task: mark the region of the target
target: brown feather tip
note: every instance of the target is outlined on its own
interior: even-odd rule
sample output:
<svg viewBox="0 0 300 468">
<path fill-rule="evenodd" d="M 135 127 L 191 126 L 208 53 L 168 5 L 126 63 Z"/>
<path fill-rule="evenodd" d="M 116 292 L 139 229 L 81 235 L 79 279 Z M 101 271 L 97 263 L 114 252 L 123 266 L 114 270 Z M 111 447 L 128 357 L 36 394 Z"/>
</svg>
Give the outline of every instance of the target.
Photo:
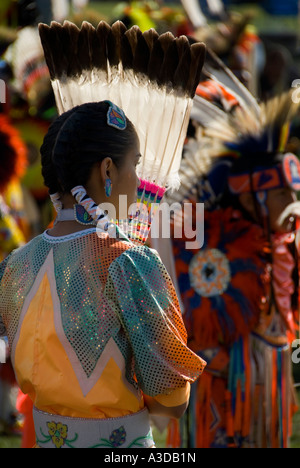
<svg viewBox="0 0 300 468">
<path fill-rule="evenodd" d="M 44 50 L 45 59 L 50 73 L 51 79 L 55 79 L 60 72 L 58 69 L 61 64 L 56 64 L 57 61 L 61 61 L 62 59 L 56 51 L 58 47 L 56 40 L 57 38 L 55 33 L 55 29 L 57 26 L 52 23 L 53 27 L 51 27 L 45 24 L 39 24 L 39 32 L 41 40 L 42 45 Z"/>
<path fill-rule="evenodd" d="M 149 68 L 150 59 L 155 44 L 159 38 L 159 34 L 153 29 L 151 29 L 141 34 L 136 32 L 136 42 L 133 55 L 132 68 L 138 73 L 142 73 L 150 77 L 150 72 L 153 71 L 153 67 Z"/>
<path fill-rule="evenodd" d="M 120 63 L 121 59 L 121 55 L 122 39 L 127 30 L 126 26 L 120 21 L 118 21 L 113 24 L 111 28 L 110 33 L 107 38 L 107 44 L 108 58 L 111 66 L 116 66 Z"/>
<path fill-rule="evenodd" d="M 145 74 L 150 80 L 155 82 L 160 86 L 165 86 L 177 89 L 186 95 L 193 97 L 200 78 L 201 71 L 205 60 L 205 45 L 201 43 L 190 44 L 186 37 L 175 38 L 170 32 L 160 35 L 153 29 L 143 33 L 136 25 L 129 29 L 119 20 L 111 26 L 102 20 L 96 29 L 90 24 L 84 21 L 80 30 L 72 23 L 67 21 L 62 25 L 53 21 L 50 26 L 39 24 L 39 30 L 47 64 L 49 68 L 52 81 L 64 77 L 79 77 L 84 70 L 99 69 L 107 71 L 107 62 L 112 66 L 117 66 L 121 61 L 124 69 L 132 69 L 136 73 Z"/>
<path fill-rule="evenodd" d="M 198 43 L 191 45 L 191 60 L 190 75 L 187 87 L 190 91 L 191 98 L 195 95 L 195 93 L 200 81 L 201 73 L 205 61 L 206 55 L 206 47 L 204 43 Z"/>
<path fill-rule="evenodd" d="M 142 33 L 138 26 L 134 26 L 127 31 L 123 37 L 121 54 L 121 58 L 124 69 L 133 69 L 133 64 L 134 58 L 136 51 L 137 45 L 139 40 L 142 35 Z"/>
</svg>

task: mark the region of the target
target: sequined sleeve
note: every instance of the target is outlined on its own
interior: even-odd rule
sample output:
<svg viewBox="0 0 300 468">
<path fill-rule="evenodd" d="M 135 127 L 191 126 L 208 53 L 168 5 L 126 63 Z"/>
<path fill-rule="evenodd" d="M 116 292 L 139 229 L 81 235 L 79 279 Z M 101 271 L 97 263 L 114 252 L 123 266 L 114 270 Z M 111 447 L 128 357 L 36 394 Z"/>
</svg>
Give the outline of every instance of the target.
<svg viewBox="0 0 300 468">
<path fill-rule="evenodd" d="M 132 349 L 134 360 L 134 372 L 140 387 L 145 394 L 153 397 L 163 394 L 167 395 L 176 389 L 185 387 L 187 383 L 195 381 L 202 373 L 205 363 L 187 347 L 187 336 L 174 287 L 168 274 L 158 255 L 146 247 L 136 247 L 126 251 L 111 264 L 109 271 L 109 279 L 113 284 L 118 305 L 118 314 Z"/>
<path fill-rule="evenodd" d="M 6 336 L 6 329 L 2 321 L 1 315 L 0 317 L 0 337 Z"/>
<path fill-rule="evenodd" d="M 6 329 L 1 316 L 1 304 L 0 306 L 0 337 L 6 336 Z M 0 267 L 0 281 L 1 283 L 2 279 L 9 257 L 9 255 L 5 260 L 1 262 Z"/>
</svg>

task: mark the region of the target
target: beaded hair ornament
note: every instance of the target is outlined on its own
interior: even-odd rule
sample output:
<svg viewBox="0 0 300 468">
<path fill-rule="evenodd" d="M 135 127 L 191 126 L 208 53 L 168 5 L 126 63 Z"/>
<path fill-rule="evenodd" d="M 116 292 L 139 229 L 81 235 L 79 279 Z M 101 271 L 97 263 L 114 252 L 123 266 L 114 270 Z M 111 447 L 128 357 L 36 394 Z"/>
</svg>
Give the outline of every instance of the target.
<svg viewBox="0 0 300 468">
<path fill-rule="evenodd" d="M 107 115 L 107 124 L 110 126 L 115 128 L 119 130 L 125 130 L 127 127 L 127 122 L 126 117 L 123 111 L 117 106 L 110 101 L 106 101 L 110 106 Z"/>
<path fill-rule="evenodd" d="M 167 189 L 176 189 L 180 186 L 179 171 L 193 100 L 205 58 L 205 45 L 201 43 L 191 44 L 186 36 L 175 38 L 170 32 L 160 35 L 153 29 L 143 33 L 137 26 L 128 29 L 120 20 L 111 26 L 102 20 L 96 28 L 84 21 L 80 30 L 75 24 L 66 21 L 63 25 L 53 22 L 49 25 L 40 24 L 39 30 L 59 113 L 63 113 L 79 105 L 89 102 L 110 101 L 111 105 L 108 115 L 108 123 L 121 130 L 125 127 L 124 113 L 131 120 L 138 134 L 142 157 L 136 172 L 141 181 L 137 196 L 137 203 L 144 209 L 137 209 L 135 214 L 123 221 L 117 220 L 120 227 L 128 227 L 128 235 L 132 240 L 143 244 L 147 239 L 154 212 L 151 205 L 158 205 Z"/>
</svg>

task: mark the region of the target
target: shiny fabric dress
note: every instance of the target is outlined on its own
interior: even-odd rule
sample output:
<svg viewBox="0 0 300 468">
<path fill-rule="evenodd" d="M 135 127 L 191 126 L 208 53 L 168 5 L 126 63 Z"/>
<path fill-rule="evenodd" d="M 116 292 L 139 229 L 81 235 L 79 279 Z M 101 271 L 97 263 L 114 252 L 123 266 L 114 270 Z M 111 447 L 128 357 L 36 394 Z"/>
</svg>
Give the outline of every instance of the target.
<svg viewBox="0 0 300 468">
<path fill-rule="evenodd" d="M 0 308 L 0 335 L 8 335 L 13 365 L 18 383 L 22 391 L 30 396 L 37 410 L 47 414 L 70 418 L 86 418 L 95 419 L 118 418 L 136 413 L 144 409 L 143 394 L 147 394 L 166 406 L 175 406 L 185 403 L 189 396 L 189 383 L 195 381 L 203 370 L 204 362 L 186 347 L 187 338 L 173 285 L 157 254 L 146 247 L 137 247 L 127 240 L 114 239 L 92 228 L 81 232 L 62 237 L 52 237 L 45 232 L 23 247 L 13 252 L 1 265 Z M 47 434 L 38 427 L 35 428 L 39 446 L 54 433 L 49 421 Z M 63 446 L 68 440 L 67 432 L 63 430 L 60 437 L 51 439 L 54 445 Z M 126 448 L 126 437 L 119 439 L 120 446 Z"/>
</svg>

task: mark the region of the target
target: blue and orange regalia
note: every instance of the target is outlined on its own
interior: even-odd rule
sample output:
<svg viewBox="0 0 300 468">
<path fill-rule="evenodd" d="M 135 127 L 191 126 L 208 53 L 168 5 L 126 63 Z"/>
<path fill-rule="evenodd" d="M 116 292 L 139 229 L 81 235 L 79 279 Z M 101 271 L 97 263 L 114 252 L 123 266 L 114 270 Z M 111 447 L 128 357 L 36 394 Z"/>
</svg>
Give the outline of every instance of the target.
<svg viewBox="0 0 300 468">
<path fill-rule="evenodd" d="M 211 58 L 217 61 L 218 70 L 229 77 L 232 87 L 213 76 L 213 65 L 198 89 L 192 114 L 195 135 L 186 144 L 181 170 L 181 189 L 168 198 L 169 203 L 204 203 L 204 244 L 190 250 L 186 248 L 186 242 L 192 238 L 173 236 L 172 246 L 175 281 L 182 302 L 189 346 L 207 362 L 206 371 L 193 387 L 189 411 L 180 424 L 173 422 L 169 425 L 168 445 L 173 447 L 224 448 L 228 447 L 283 448 L 288 447 L 292 428 L 292 417 L 296 408 L 292 371 L 292 344 L 296 336 L 299 307 L 299 285 L 297 231 L 298 221 L 294 211 L 297 204 L 295 194 L 300 188 L 300 166 L 297 156 L 288 152 L 288 129 L 297 112 L 297 105 L 292 102 L 290 94 L 279 96 L 270 102 L 258 105 L 254 98 L 212 54 Z M 281 207 L 284 212 L 276 229 L 271 223 L 272 214 L 270 203 L 279 193 L 288 197 Z M 194 209 L 193 226 L 203 226 Z M 250 200 L 253 212 L 248 211 L 243 200 Z M 174 215 L 173 227 L 178 222 Z"/>
</svg>

